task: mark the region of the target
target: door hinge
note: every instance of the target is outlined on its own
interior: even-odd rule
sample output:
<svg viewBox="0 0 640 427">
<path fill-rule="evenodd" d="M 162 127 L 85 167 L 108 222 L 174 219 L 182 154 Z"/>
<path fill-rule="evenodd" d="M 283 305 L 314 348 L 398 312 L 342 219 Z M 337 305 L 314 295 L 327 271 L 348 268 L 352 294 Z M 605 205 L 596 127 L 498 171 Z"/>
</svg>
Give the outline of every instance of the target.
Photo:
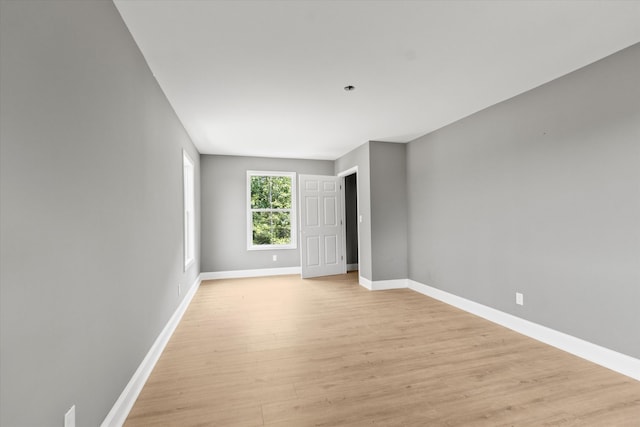
<svg viewBox="0 0 640 427">
<path fill-rule="evenodd" d="M 341 260 L 344 260 L 344 256 L 341 256 Z"/>
</svg>

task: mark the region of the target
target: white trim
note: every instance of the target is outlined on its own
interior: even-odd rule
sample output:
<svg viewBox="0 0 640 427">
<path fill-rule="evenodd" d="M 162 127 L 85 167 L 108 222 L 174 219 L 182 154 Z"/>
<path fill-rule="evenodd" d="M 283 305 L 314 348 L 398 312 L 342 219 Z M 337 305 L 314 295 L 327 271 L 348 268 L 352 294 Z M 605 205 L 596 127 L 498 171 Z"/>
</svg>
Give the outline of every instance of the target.
<svg viewBox="0 0 640 427">
<path fill-rule="evenodd" d="M 183 148 L 183 240 L 184 270 L 185 273 L 195 261 L 195 228 L 196 224 L 195 211 L 195 164 L 190 155 Z"/>
<path fill-rule="evenodd" d="M 340 177 L 345 177 L 352 174 L 356 173 L 357 175 L 358 170 L 358 166 L 353 166 L 353 167 L 338 173 L 337 176 Z"/>
<path fill-rule="evenodd" d="M 347 272 L 351 271 L 355 271 L 359 270 L 359 264 L 357 263 L 353 264 L 347 264 Z"/>
<path fill-rule="evenodd" d="M 412 280 L 408 280 L 408 287 L 415 291 L 471 313 L 508 328 L 527 336 L 587 360 L 632 378 L 640 381 L 640 360 L 604 347 L 586 341 L 581 339 L 549 328 L 475 302 L 466 299 Z"/>
<path fill-rule="evenodd" d="M 372 281 L 363 277 L 364 276 L 359 276 L 359 284 L 365 288 L 369 290 L 373 290 L 372 285 Z"/>
<path fill-rule="evenodd" d="M 408 279 L 396 279 L 392 280 L 373 281 L 372 284 L 371 290 L 377 291 L 380 290 L 384 290 L 399 289 L 408 288 Z"/>
<path fill-rule="evenodd" d="M 376 291 L 409 288 L 409 279 L 397 279 L 377 281 L 372 281 L 363 277 L 364 276 L 359 276 L 359 284 L 365 288 L 371 291 Z"/>
<path fill-rule="evenodd" d="M 338 175 L 339 180 L 340 192 L 341 212 L 340 225 L 341 223 L 340 230 L 342 241 L 341 249 L 342 251 L 341 262 L 343 269 L 342 273 L 345 274 L 349 271 L 347 264 L 346 239 L 347 239 L 346 232 L 346 224 L 347 220 L 346 215 L 346 188 L 345 177 L 339 177 Z M 303 261 L 301 259 L 301 264 Z"/>
<path fill-rule="evenodd" d="M 218 279 L 241 278 L 258 277 L 269 276 L 301 274 L 301 267 L 288 267 L 264 269 L 240 270 L 230 271 L 208 272 L 201 273 L 200 276 L 202 280 L 214 280 Z"/>
<path fill-rule="evenodd" d="M 201 282 L 200 276 L 198 276 L 165 326 L 158 336 L 128 383 L 103 421 L 100 427 L 119 427 L 123 425 L 128 415 L 141 391 L 162 353 L 199 287 Z"/>
<path fill-rule="evenodd" d="M 361 234 L 360 215 L 361 204 L 360 203 L 360 188 L 358 168 L 357 165 L 340 172 L 336 175 L 342 178 L 341 187 L 341 196 L 343 209 L 342 210 L 342 221 L 343 219 L 342 233 L 343 237 L 342 242 L 342 251 L 345 257 L 344 261 L 345 265 L 345 273 L 349 271 L 359 270 L 359 263 L 355 264 L 356 268 L 349 270 L 354 264 L 346 265 L 346 190 L 345 177 L 354 174 L 356 175 L 356 206 L 357 210 L 356 214 L 357 232 L 357 239 L 358 257 L 361 257 L 360 238 Z"/>
</svg>

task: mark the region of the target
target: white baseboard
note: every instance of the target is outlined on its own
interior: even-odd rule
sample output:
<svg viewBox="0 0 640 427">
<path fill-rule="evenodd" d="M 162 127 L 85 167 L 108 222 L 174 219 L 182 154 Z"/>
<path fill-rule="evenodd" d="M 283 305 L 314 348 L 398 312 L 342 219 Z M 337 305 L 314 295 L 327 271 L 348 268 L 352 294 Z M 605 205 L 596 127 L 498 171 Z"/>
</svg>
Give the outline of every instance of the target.
<svg viewBox="0 0 640 427">
<path fill-rule="evenodd" d="M 198 277 L 188 290 L 185 296 L 163 329 L 158 336 L 145 357 L 137 369 L 110 411 L 102 422 L 101 427 L 119 427 L 123 425 L 128 415 L 141 391 L 162 353 L 199 287 L 202 278 Z"/>
<path fill-rule="evenodd" d="M 364 276 L 359 276 L 359 284 L 367 289 L 372 291 L 385 290 L 397 289 L 408 288 L 408 279 L 396 279 L 392 280 L 372 281 L 363 277 Z"/>
<path fill-rule="evenodd" d="M 413 290 L 508 328 L 527 336 L 592 362 L 632 378 L 640 381 L 640 360 L 629 356 L 546 327 L 489 307 L 412 280 L 408 280 L 408 287 Z"/>
<path fill-rule="evenodd" d="M 214 280 L 218 279 L 241 278 L 258 277 L 284 275 L 301 274 L 301 267 L 288 267 L 278 268 L 262 269 L 240 270 L 229 271 L 211 272 L 205 272 L 200 274 L 201 280 Z"/>
<path fill-rule="evenodd" d="M 355 263 L 357 264 L 347 264 L 347 271 L 355 271 L 359 270 L 359 264 Z"/>
<path fill-rule="evenodd" d="M 372 281 L 371 290 L 386 290 L 397 289 L 408 288 L 408 279 L 396 279 L 392 280 Z"/>
<path fill-rule="evenodd" d="M 373 290 L 372 283 L 372 281 L 363 277 L 364 276 L 359 276 L 359 284 L 365 288 L 369 290 Z"/>
</svg>

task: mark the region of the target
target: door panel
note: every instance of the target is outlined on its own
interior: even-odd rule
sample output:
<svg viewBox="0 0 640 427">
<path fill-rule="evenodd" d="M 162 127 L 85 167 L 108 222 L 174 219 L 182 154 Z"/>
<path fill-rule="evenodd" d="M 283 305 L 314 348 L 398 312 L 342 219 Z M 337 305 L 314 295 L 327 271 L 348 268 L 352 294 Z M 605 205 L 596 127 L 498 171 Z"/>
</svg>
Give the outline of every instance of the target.
<svg viewBox="0 0 640 427">
<path fill-rule="evenodd" d="M 311 267 L 318 267 L 320 264 L 320 238 L 317 236 L 306 237 L 306 241 L 307 255 L 307 265 Z"/>
<path fill-rule="evenodd" d="M 325 182 L 327 181 L 323 182 L 324 191 L 327 192 L 335 192 L 337 191 L 336 186 L 337 188 L 337 183 L 335 182 Z"/>
<path fill-rule="evenodd" d="M 340 185 L 341 178 L 329 176 L 300 175 L 300 207 L 301 265 L 303 278 L 339 274 L 346 273 L 346 265 L 342 251 L 342 231 Z"/>
<path fill-rule="evenodd" d="M 305 201 L 306 213 L 304 217 L 306 220 L 306 225 L 309 227 L 315 226 L 319 226 L 318 217 L 318 197 L 312 196 L 308 196 L 304 199 Z"/>
<path fill-rule="evenodd" d="M 337 219 L 338 214 L 336 206 L 337 202 L 336 198 L 332 197 L 324 197 L 324 222 L 325 226 L 338 226 Z"/>
<path fill-rule="evenodd" d="M 335 236 L 325 236 L 325 258 L 327 265 L 337 264 L 338 260 L 337 245 L 337 240 Z"/>
</svg>

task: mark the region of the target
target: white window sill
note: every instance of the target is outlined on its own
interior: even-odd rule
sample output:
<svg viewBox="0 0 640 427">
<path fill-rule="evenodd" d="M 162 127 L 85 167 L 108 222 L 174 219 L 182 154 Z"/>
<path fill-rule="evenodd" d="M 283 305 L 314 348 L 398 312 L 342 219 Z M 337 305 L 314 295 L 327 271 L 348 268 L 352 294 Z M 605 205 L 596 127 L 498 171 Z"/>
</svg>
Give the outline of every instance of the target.
<svg viewBox="0 0 640 427">
<path fill-rule="evenodd" d="M 247 250 L 249 251 L 274 250 L 293 250 L 297 249 L 297 245 L 260 245 L 258 246 L 251 246 L 247 247 Z"/>
</svg>

